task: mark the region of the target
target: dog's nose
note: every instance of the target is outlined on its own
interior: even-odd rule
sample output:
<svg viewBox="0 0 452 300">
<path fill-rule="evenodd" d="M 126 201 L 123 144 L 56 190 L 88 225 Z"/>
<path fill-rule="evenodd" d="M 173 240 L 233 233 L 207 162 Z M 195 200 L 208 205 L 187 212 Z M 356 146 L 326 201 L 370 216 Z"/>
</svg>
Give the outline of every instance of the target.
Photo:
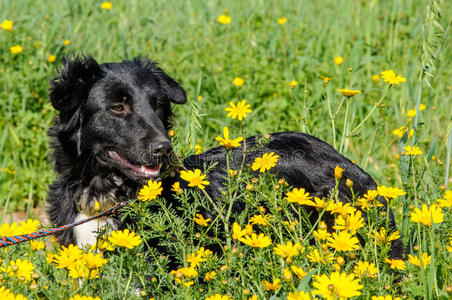
<svg viewBox="0 0 452 300">
<path fill-rule="evenodd" d="M 151 144 L 151 150 L 154 156 L 162 156 L 167 155 L 172 146 L 170 142 L 166 141 L 161 141 Z"/>
</svg>

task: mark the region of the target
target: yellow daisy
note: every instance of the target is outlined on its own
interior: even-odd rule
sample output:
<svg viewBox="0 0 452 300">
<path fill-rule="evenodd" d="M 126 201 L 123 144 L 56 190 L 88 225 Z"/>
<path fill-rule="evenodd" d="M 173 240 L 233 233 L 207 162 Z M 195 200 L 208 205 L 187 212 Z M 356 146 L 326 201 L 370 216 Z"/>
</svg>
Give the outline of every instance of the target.
<svg viewBox="0 0 452 300">
<path fill-rule="evenodd" d="M 304 188 L 295 188 L 291 191 L 290 191 L 286 194 L 286 198 L 289 203 L 296 203 L 300 205 L 311 205 L 316 204 L 310 200 L 312 199 L 312 198 L 308 192 L 306 192 Z"/>
<path fill-rule="evenodd" d="M 139 191 L 138 199 L 142 201 L 149 201 L 154 199 L 161 195 L 163 188 L 161 187 L 162 183 L 158 181 L 149 180 L 147 184 Z"/>
<path fill-rule="evenodd" d="M 314 295 L 320 295 L 327 299 L 337 299 L 353 297 L 361 295 L 360 290 L 364 287 L 360 283 L 359 279 L 355 279 L 354 274 L 350 274 L 342 273 L 336 271 L 329 276 L 326 274 L 314 276 L 316 281 L 312 283 L 315 289 L 313 292 Z"/>
<path fill-rule="evenodd" d="M 208 226 L 208 222 L 212 219 L 208 218 L 206 219 L 202 216 L 203 215 L 198 213 L 194 219 L 194 222 L 201 226 L 205 227 Z"/>
<path fill-rule="evenodd" d="M 129 232 L 128 228 L 123 230 L 123 231 L 120 230 L 116 231 L 112 231 L 110 236 L 109 237 L 109 241 L 114 245 L 131 249 L 141 244 L 142 241 L 140 236 L 135 234 L 134 232 Z"/>
<path fill-rule="evenodd" d="M 258 170 L 262 173 L 276 166 L 277 163 L 279 158 L 279 155 L 277 155 L 273 152 L 269 152 L 271 153 L 264 153 L 262 157 L 256 157 L 251 167 L 253 171 L 257 171 Z"/>
<path fill-rule="evenodd" d="M 381 72 L 381 78 L 386 82 L 392 85 L 393 84 L 397 85 L 402 82 L 406 82 L 406 78 L 400 75 L 396 75 L 392 69 L 388 70 L 386 70 Z"/>
<path fill-rule="evenodd" d="M 230 139 L 229 136 L 229 132 L 228 127 L 224 127 L 223 130 L 224 138 L 223 138 L 220 136 L 216 137 L 216 139 L 221 145 L 227 149 L 231 149 L 233 148 L 240 147 L 240 142 L 243 141 L 243 137 L 239 137 L 235 139 Z"/>
<path fill-rule="evenodd" d="M 189 182 L 188 186 L 193 187 L 197 187 L 201 189 L 204 189 L 206 185 L 209 185 L 209 181 L 204 180 L 207 175 L 206 174 L 202 174 L 200 169 L 195 169 L 194 171 L 190 170 L 186 171 L 181 171 L 180 174 L 181 179 L 185 180 L 185 181 Z"/>
<path fill-rule="evenodd" d="M 426 226 L 431 226 L 433 222 L 434 223 L 441 223 L 443 222 L 444 214 L 442 211 L 442 209 L 435 204 L 432 204 L 429 208 L 425 203 L 424 205 L 423 203 L 421 211 L 419 208 L 414 208 L 414 211 L 410 213 L 410 218 L 413 222 L 417 223 L 421 223 Z"/>
<path fill-rule="evenodd" d="M 356 250 L 360 248 L 359 244 L 359 240 L 356 237 L 349 233 L 345 231 L 341 231 L 338 233 L 333 233 L 331 237 L 327 238 L 327 245 L 333 248 L 337 251 L 351 251 Z"/>
<path fill-rule="evenodd" d="M 217 20 L 218 20 L 219 23 L 224 24 L 222 25 L 228 24 L 232 21 L 231 17 L 226 15 L 220 15 Z"/>
<path fill-rule="evenodd" d="M 249 246 L 259 248 L 264 248 L 269 246 L 272 242 L 270 237 L 266 236 L 262 233 L 261 232 L 258 236 L 254 233 L 252 233 L 251 236 L 247 235 L 239 239 L 241 242 Z"/>
<path fill-rule="evenodd" d="M 416 155 L 421 155 L 422 153 L 422 152 L 419 147 L 415 146 L 411 147 L 412 146 L 408 145 L 404 147 L 405 153 L 403 154 L 415 156 Z"/>
<path fill-rule="evenodd" d="M 346 88 L 344 89 L 337 89 L 335 90 L 339 92 L 345 97 L 350 98 L 358 94 L 361 94 L 361 91 L 359 90 L 353 90 Z"/>
<path fill-rule="evenodd" d="M 246 115 L 250 113 L 253 111 L 249 108 L 252 107 L 248 104 L 247 104 L 245 99 L 241 101 L 239 101 L 236 106 L 232 101 L 229 103 L 230 107 L 225 107 L 225 111 L 229 112 L 226 117 L 230 117 L 233 119 L 239 118 L 237 120 L 241 121 L 248 116 Z"/>
</svg>

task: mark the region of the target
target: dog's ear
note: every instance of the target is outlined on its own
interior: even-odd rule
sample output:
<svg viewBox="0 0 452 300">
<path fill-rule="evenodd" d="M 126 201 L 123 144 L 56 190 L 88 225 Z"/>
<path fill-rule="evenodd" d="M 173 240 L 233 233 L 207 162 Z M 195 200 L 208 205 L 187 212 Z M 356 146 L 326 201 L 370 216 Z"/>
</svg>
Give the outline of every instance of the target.
<svg viewBox="0 0 452 300">
<path fill-rule="evenodd" d="M 168 99 L 172 102 L 178 104 L 182 104 L 186 103 L 187 99 L 185 90 L 181 87 L 181 85 L 172 78 L 165 73 L 160 69 L 161 73 L 159 77 L 160 84 L 165 95 L 167 99 Z"/>
<path fill-rule="evenodd" d="M 70 56 L 70 57 L 63 58 L 63 65 L 60 69 L 57 77 L 51 81 L 50 98 L 52 104 L 55 109 L 61 112 L 68 112 L 81 105 L 82 103 L 88 96 L 89 91 L 94 83 L 102 76 L 102 71 L 98 63 L 91 57 Z"/>
</svg>

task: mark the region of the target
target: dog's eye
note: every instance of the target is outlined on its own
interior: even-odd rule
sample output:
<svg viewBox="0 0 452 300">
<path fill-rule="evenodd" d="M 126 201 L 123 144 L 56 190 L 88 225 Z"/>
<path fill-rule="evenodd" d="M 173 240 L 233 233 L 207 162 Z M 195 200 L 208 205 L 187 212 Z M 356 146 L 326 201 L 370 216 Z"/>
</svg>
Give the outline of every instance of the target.
<svg viewBox="0 0 452 300">
<path fill-rule="evenodd" d="M 125 108 L 124 109 L 124 105 L 120 104 L 115 104 L 117 105 L 113 105 L 111 108 L 113 111 L 118 112 L 123 112 Z"/>
</svg>

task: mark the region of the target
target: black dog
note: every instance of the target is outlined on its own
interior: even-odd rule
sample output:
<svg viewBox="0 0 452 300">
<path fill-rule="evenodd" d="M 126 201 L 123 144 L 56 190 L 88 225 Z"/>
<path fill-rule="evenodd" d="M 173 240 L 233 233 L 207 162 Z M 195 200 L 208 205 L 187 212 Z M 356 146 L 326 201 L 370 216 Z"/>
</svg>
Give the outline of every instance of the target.
<svg viewBox="0 0 452 300">
<path fill-rule="evenodd" d="M 131 61 L 99 64 L 92 58 L 71 57 L 65 60 L 58 76 L 51 83 L 50 101 L 59 114 L 49 132 L 52 142 L 54 166 L 59 178 L 50 186 L 48 199 L 50 219 L 54 224 L 59 226 L 94 214 L 94 202 L 99 201 L 102 210 L 110 208 L 116 203 L 134 198 L 139 187 L 150 179 L 162 179 L 164 191 L 169 191 L 172 183 L 179 177 L 160 178 L 161 171 L 168 167 L 168 158 L 171 151 L 171 142 L 167 133 L 171 126 L 171 103 L 182 104 L 186 102 L 186 94 L 182 87 L 152 62 L 146 59 L 137 58 Z M 345 202 L 352 198 L 350 190 L 344 183 L 347 178 L 353 181 L 355 194 L 364 195 L 368 190 L 376 189 L 376 183 L 369 175 L 326 143 L 310 135 L 294 132 L 273 133 L 268 143 L 254 151 L 247 152 L 246 163 L 250 163 L 263 153 L 274 152 L 280 156 L 274 171 L 292 186 L 304 188 L 314 196 L 327 197 L 335 185 L 334 166 L 341 166 L 345 171 L 339 185 L 339 199 Z M 220 197 L 220 189 L 226 175 L 226 152 L 222 146 L 184 159 L 184 166 L 189 169 L 202 168 L 204 163 L 215 162 L 219 164 L 207 175 L 210 183 L 206 190 L 214 199 Z M 97 222 L 90 222 L 63 233 L 59 236 L 59 242 L 65 245 L 70 243 L 85 244 L 94 244 Z M 107 223 L 115 230 L 121 225 L 118 219 L 110 218 L 101 221 L 101 225 Z M 236 148 L 232 152 L 236 162 L 241 161 L 243 148 Z M 257 137 L 246 139 L 246 147 L 251 150 L 257 142 Z M 391 212 L 391 227 L 395 228 L 394 220 Z M 236 210 L 245 204 L 237 202 Z M 233 169 L 241 166 L 237 163 L 233 164 Z"/>
</svg>

